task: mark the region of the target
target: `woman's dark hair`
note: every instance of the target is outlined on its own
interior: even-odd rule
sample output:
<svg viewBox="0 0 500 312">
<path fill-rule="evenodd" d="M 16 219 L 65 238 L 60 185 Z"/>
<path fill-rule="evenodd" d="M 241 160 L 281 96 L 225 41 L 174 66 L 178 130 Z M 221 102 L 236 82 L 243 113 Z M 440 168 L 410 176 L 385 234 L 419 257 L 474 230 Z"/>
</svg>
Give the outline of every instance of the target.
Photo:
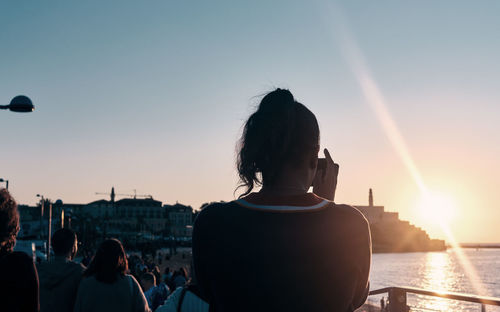
<svg viewBox="0 0 500 312">
<path fill-rule="evenodd" d="M 256 112 L 251 115 L 245 124 L 242 136 L 239 145 L 239 150 L 237 162 L 237 167 L 241 183 L 239 187 L 245 186 L 246 190 L 240 197 L 246 195 L 251 192 L 255 185 L 272 185 L 283 169 L 285 164 L 298 165 L 317 153 L 319 149 L 319 128 L 316 118 L 312 112 L 302 104 L 296 101 L 290 91 L 278 88 L 263 97 Z"/>
<path fill-rule="evenodd" d="M 16 242 L 16 238 L 20 228 L 19 225 L 19 216 L 17 208 L 17 204 L 10 194 L 6 189 L 0 189 L 0 255 L 12 252 Z"/>
<path fill-rule="evenodd" d="M 99 281 L 105 283 L 112 283 L 116 281 L 119 276 L 124 276 L 128 270 L 128 265 L 126 255 L 123 247 L 120 241 L 117 239 L 111 238 L 113 239 L 108 239 L 101 243 L 95 255 L 84 274 L 85 277 L 94 276 Z"/>
</svg>

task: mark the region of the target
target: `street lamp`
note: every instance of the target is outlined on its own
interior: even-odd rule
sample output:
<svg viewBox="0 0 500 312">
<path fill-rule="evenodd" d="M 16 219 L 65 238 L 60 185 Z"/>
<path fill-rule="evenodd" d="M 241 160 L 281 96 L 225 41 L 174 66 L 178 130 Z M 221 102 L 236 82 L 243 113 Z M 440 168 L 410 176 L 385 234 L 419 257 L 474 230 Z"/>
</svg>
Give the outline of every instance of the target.
<svg viewBox="0 0 500 312">
<path fill-rule="evenodd" d="M 0 182 L 5 182 L 6 184 L 6 188 L 8 191 L 9 181 L 10 180 L 7 180 L 0 178 Z"/>
<path fill-rule="evenodd" d="M 51 240 L 52 220 L 52 204 L 49 199 L 48 223 L 47 240 L 46 246 L 47 246 L 46 252 L 47 258 L 47 262 L 50 258 Z M 44 207 L 44 203 L 45 199 L 43 195 L 37 194 L 36 196 L 41 198 L 42 199 L 41 210 L 40 225 L 42 226 L 42 219 Z M 42 232 L 42 228 L 41 229 L 41 234 Z"/>
<path fill-rule="evenodd" d="M 8 109 L 13 112 L 31 112 L 35 109 L 33 104 L 31 100 L 26 96 L 22 95 L 18 95 L 12 99 L 9 105 L 0 105 L 0 109 Z"/>
<path fill-rule="evenodd" d="M 36 197 L 40 197 L 41 198 L 40 213 L 40 239 L 42 239 L 43 235 L 43 220 L 44 208 L 44 204 L 45 200 L 43 195 L 37 194 Z"/>
</svg>

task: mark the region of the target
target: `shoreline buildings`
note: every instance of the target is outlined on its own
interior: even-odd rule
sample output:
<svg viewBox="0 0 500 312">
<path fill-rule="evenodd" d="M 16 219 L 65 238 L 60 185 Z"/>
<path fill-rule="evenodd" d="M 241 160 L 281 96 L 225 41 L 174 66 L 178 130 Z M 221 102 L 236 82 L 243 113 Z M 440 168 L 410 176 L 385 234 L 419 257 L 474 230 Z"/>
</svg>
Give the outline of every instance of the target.
<svg viewBox="0 0 500 312">
<path fill-rule="evenodd" d="M 115 201 L 114 189 L 112 189 L 109 200 L 102 199 L 85 204 L 65 204 L 60 199 L 52 204 L 52 231 L 56 230 L 64 224 L 74 229 L 83 245 L 93 249 L 96 242 L 107 237 L 114 237 L 118 238 L 127 245 L 132 246 L 148 243 L 166 243 L 174 241 L 184 244 L 190 241 L 194 216 L 193 208 L 179 203 L 171 205 L 165 204 L 149 196 L 145 198 L 125 198 Z M 21 226 L 20 239 L 47 239 L 48 231 L 48 208 L 50 203 L 46 202 L 43 210 L 41 205 L 35 206 L 18 205 L 21 218 Z"/>
<path fill-rule="evenodd" d="M 65 204 L 60 199 L 52 204 L 52 232 L 64 224 L 76 230 L 83 245 L 93 248 L 97 241 L 106 237 L 117 237 L 130 247 L 148 243 L 162 244 L 172 240 L 189 245 L 191 240 L 192 228 L 196 213 L 192 207 L 176 203 L 172 205 L 164 204 L 150 196 L 126 198 L 115 201 L 115 192 L 112 188 L 109 200 L 102 199 L 85 204 Z M 386 212 L 384 206 L 374 205 L 373 193 L 370 188 L 368 206 L 354 205 L 369 221 L 371 231 L 373 252 L 398 252 L 439 251 L 447 249 L 443 240 L 431 239 L 425 231 L 413 225 L 407 221 L 400 220 L 398 212 Z M 43 214 L 40 206 L 32 206 L 18 205 L 21 217 L 21 226 L 20 239 L 47 239 L 49 202 L 46 201 Z"/>
<path fill-rule="evenodd" d="M 398 212 L 386 212 L 384 206 L 375 206 L 374 203 L 372 188 L 369 191 L 369 202 L 368 206 L 357 205 L 353 206 L 358 209 L 367 219 L 370 225 L 372 240 L 372 248 L 374 253 L 391 252 L 408 252 L 431 251 L 442 251 L 447 249 L 444 240 L 435 239 L 431 239 L 427 233 L 422 229 L 414 225 L 407 221 L 400 220 Z"/>
</svg>

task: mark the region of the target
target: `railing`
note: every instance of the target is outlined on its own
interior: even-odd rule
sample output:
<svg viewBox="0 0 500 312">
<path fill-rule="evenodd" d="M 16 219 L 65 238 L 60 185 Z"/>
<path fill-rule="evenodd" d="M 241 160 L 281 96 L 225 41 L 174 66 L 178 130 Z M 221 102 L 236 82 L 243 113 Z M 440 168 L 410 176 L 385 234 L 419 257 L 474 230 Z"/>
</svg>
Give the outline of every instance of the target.
<svg viewBox="0 0 500 312">
<path fill-rule="evenodd" d="M 375 290 L 369 292 L 369 295 L 376 295 L 388 293 L 389 301 L 387 307 L 387 312 L 406 312 L 411 310 L 407 304 L 407 293 L 411 293 L 416 294 L 443 298 L 481 304 L 481 312 L 486 312 L 486 305 L 500 306 L 500 298 L 463 294 L 451 292 L 440 292 L 432 291 L 411 287 L 388 287 Z"/>
</svg>

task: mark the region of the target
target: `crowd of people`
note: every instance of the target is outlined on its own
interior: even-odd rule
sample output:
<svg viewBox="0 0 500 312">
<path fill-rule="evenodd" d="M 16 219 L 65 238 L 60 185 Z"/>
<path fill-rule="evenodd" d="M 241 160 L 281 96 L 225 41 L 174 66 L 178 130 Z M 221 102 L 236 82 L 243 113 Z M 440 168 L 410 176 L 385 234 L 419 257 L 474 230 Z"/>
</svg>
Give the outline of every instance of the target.
<svg viewBox="0 0 500 312">
<path fill-rule="evenodd" d="M 174 312 L 171 301 L 178 303 L 178 295 L 171 296 L 172 290 L 179 289 L 178 294 L 191 279 L 183 266 L 174 271 L 167 266 L 162 273 L 158 264 L 150 260 L 145 260 L 137 255 L 127 255 L 120 241 L 114 238 L 104 240 L 86 266 L 83 264 L 85 257 L 80 263 L 74 262 L 78 249 L 78 241 L 76 233 L 72 229 L 62 228 L 54 232 L 51 239 L 53 255 L 49 261 L 34 262 L 26 253 L 13 251 L 19 226 L 19 216 L 16 203 L 6 189 L 0 189 L 0 233 L 2 241 L 0 247 L 0 293 L 3 297 L 0 301 L 0 311 L 82 312 L 105 311 L 117 311 L 146 312 L 153 311 Z"/>
<path fill-rule="evenodd" d="M 352 206 L 334 204 L 339 166 L 334 162 L 327 149 L 323 150 L 326 158 L 319 160 L 319 126 L 315 116 L 310 110 L 296 100 L 288 90 L 276 89 L 263 97 L 257 111 L 251 115 L 245 124 L 239 147 L 237 166 L 242 188 L 247 188 L 238 200 L 227 203 L 216 203 L 204 208 L 198 215 L 193 228 L 193 263 L 190 276 L 185 268 L 160 270 L 159 264 L 132 254 L 128 257 L 120 241 L 116 239 L 108 239 L 102 242 L 93 256 L 85 258 L 84 264 L 73 262 L 77 251 L 77 237 L 71 229 L 60 229 L 52 236 L 53 259 L 36 267 L 30 257 L 25 254 L 13 251 L 19 226 L 19 217 L 15 201 L 4 188 L 0 192 L 0 311 L 62 311 L 91 312 L 107 311 L 162 312 L 185 311 L 198 312 L 219 311 L 353 311 L 362 305 L 367 298 L 369 285 L 368 280 L 371 257 L 371 241 L 368 223 L 361 213 Z M 257 185 L 261 187 L 258 192 L 252 192 Z"/>
</svg>

